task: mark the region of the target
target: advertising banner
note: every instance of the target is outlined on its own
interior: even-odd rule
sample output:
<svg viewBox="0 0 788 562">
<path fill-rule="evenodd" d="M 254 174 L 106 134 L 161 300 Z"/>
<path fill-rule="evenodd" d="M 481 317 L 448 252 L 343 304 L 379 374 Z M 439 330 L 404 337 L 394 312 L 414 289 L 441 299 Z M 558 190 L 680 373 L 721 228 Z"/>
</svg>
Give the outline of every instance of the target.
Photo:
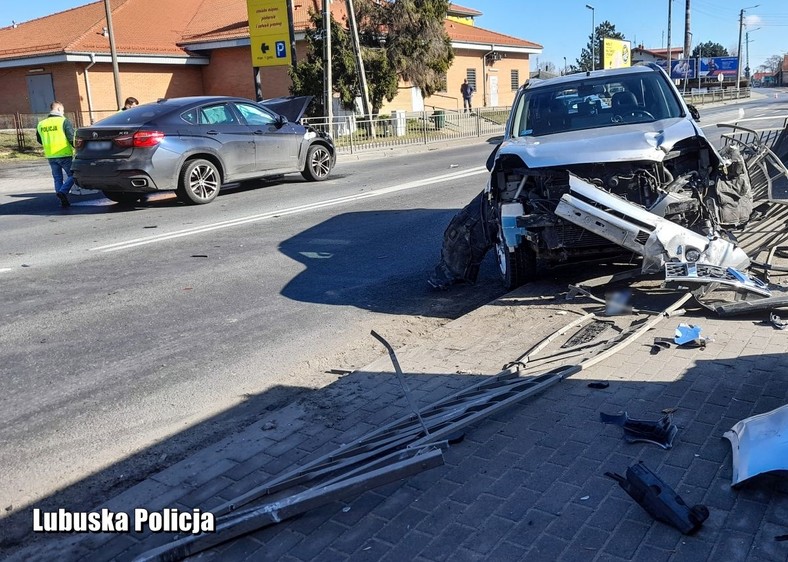
<svg viewBox="0 0 788 562">
<path fill-rule="evenodd" d="M 737 57 L 704 57 L 700 59 L 700 65 L 699 74 L 701 78 L 715 79 L 721 75 L 726 79 L 736 79 L 738 65 L 738 61 Z M 671 60 L 671 68 L 670 77 L 674 79 L 697 79 L 698 75 L 698 58 L 686 59 Z M 656 63 L 665 70 L 667 61 L 661 60 Z"/>
<path fill-rule="evenodd" d="M 692 79 L 697 78 L 696 71 L 696 59 L 679 59 L 677 60 L 671 60 L 671 70 L 669 74 L 672 79 Z M 666 69 L 667 61 L 665 60 L 660 60 L 655 63 L 665 69 Z"/>
<path fill-rule="evenodd" d="M 721 74 L 728 78 L 736 79 L 738 67 L 738 61 L 737 57 L 715 57 L 711 58 L 700 58 L 700 77 L 714 78 Z"/>
<path fill-rule="evenodd" d="M 631 43 L 627 41 L 608 38 L 603 38 L 602 44 L 603 64 L 603 69 L 611 69 L 631 66 Z"/>
<path fill-rule="evenodd" d="M 251 46 L 252 65 L 256 67 L 283 66 L 291 64 L 292 58 L 290 36 L 290 16 L 286 0 L 247 0 L 248 17 Z"/>
</svg>

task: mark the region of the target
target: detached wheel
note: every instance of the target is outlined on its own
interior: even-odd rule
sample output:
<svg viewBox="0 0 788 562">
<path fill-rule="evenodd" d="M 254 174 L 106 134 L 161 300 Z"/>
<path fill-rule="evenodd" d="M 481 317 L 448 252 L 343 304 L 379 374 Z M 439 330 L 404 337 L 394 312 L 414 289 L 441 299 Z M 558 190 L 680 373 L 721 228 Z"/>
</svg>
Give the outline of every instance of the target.
<svg viewBox="0 0 788 562">
<path fill-rule="evenodd" d="M 221 175 L 218 169 L 212 162 L 202 159 L 195 159 L 187 162 L 181 172 L 178 187 L 176 191 L 179 200 L 188 204 L 207 204 L 214 200 L 218 194 L 221 186 Z"/>
<path fill-rule="evenodd" d="M 306 180 L 313 181 L 321 181 L 327 179 L 331 171 L 331 155 L 329 151 L 325 146 L 318 144 L 314 144 L 308 149 L 305 166 L 302 175 Z"/>
<path fill-rule="evenodd" d="M 507 290 L 512 290 L 534 279 L 536 274 L 536 260 L 534 252 L 524 244 L 518 247 L 511 253 L 505 243 L 505 242 L 498 240 L 495 245 L 496 257 L 502 279 Z"/>
<path fill-rule="evenodd" d="M 107 191 L 102 191 L 103 195 L 108 199 L 119 204 L 130 205 L 134 204 L 141 200 L 146 195 L 142 194 L 129 192 Z"/>
</svg>

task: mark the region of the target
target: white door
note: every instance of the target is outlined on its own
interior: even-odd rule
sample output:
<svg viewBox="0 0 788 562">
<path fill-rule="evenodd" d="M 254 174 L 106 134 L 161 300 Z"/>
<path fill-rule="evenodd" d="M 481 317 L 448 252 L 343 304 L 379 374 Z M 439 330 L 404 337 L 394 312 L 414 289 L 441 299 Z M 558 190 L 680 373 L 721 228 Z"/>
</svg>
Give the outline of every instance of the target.
<svg viewBox="0 0 788 562">
<path fill-rule="evenodd" d="M 490 74 L 489 79 L 490 101 L 490 106 L 497 107 L 499 102 L 498 97 L 498 76 Z"/>
<path fill-rule="evenodd" d="M 417 87 L 412 87 L 412 111 L 424 111 L 424 100 L 422 94 L 421 89 Z"/>
</svg>

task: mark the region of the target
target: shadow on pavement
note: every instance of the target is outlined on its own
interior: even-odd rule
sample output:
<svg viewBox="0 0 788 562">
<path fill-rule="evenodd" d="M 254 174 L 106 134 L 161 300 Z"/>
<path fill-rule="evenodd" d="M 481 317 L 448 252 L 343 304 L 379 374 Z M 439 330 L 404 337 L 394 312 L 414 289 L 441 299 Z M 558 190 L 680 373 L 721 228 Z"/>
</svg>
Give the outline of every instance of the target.
<svg viewBox="0 0 788 562">
<path fill-rule="evenodd" d="M 445 453 L 445 465 L 342 502 L 333 502 L 296 518 L 218 546 L 199 559 L 234 560 L 278 559 L 286 555 L 302 560 L 357 557 L 444 560 L 459 559 L 588 559 L 598 556 L 651 561 L 656 547 L 668 559 L 729 560 L 781 560 L 788 556 L 788 543 L 774 540 L 785 532 L 783 515 L 788 507 L 786 480 L 768 474 L 757 477 L 732 490 L 730 445 L 721 435 L 739 420 L 783 405 L 788 397 L 788 357 L 784 353 L 731 355 L 712 343 L 706 351 L 676 349 L 650 361 L 643 337 L 632 352 L 574 376 L 469 428 L 463 441 Z M 250 421 L 260 420 L 246 447 L 226 443 L 208 447 L 188 471 L 188 460 L 175 476 L 162 473 L 138 492 L 108 502 L 113 509 L 128 511 L 141 506 L 209 509 L 239 495 L 291 467 L 300 465 L 408 413 L 406 400 L 390 369 L 381 359 L 365 370 L 355 372 L 318 391 L 308 392 L 281 410 L 293 389 L 276 389 L 286 397 L 274 407 L 267 393 L 252 397 L 243 406 Z M 167 534 L 127 535 L 40 536 L 34 546 L 19 532 L 30 529 L 30 507 L 5 519 L 4 523 L 27 548 L 11 557 L 16 560 L 77 560 L 125 560 L 173 538 Z M 689 537 L 652 519 L 603 473 L 620 472 L 642 460 L 690 505 L 705 504 L 712 513 L 697 535 Z M 127 480 L 110 489 L 106 485 L 131 462 L 170 452 L 174 441 L 216 423 L 229 412 L 190 429 L 35 504 L 42 509 L 84 510 L 97 507 L 97 499 L 133 483 Z M 480 376 L 435 370 L 413 373 L 408 364 L 429 367 L 443 359 L 405 352 L 399 357 L 417 404 L 426 405 L 481 380 Z M 599 412 L 627 411 L 633 418 L 658 419 L 664 409 L 672 409 L 679 432 L 672 449 L 666 451 L 647 443 L 626 444 L 619 427 L 600 423 Z M 482 355 L 489 366 L 509 360 L 500 353 Z M 589 388 L 587 383 L 606 379 L 611 385 L 603 390 Z M 457 364 L 480 355 L 466 348 Z M 143 462 L 152 473 L 172 461 L 164 463 Z"/>
</svg>

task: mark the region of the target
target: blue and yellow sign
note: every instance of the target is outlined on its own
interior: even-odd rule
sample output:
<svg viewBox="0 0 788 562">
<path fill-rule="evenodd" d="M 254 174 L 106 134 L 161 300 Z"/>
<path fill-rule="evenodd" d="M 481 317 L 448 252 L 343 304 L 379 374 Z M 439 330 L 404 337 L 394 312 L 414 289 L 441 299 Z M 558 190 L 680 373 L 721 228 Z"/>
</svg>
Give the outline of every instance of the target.
<svg viewBox="0 0 788 562">
<path fill-rule="evenodd" d="M 286 0 L 247 0 L 249 28 L 251 45 L 252 65 L 256 67 L 280 66 L 291 64 L 292 56 L 290 44 L 290 16 Z"/>
</svg>

